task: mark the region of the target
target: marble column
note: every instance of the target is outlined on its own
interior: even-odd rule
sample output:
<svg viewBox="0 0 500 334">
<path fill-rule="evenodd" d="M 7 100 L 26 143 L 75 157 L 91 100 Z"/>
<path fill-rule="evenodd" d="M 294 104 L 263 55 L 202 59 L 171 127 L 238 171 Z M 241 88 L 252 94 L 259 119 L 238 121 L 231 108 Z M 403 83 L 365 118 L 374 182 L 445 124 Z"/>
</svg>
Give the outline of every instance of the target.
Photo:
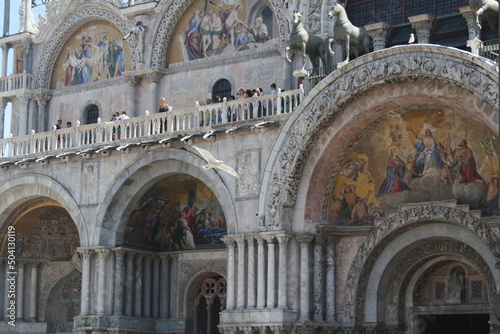
<svg viewBox="0 0 500 334">
<path fill-rule="evenodd" d="M 278 240 L 279 248 L 279 267 L 278 290 L 278 308 L 282 308 L 286 309 L 288 308 L 287 303 L 287 296 L 286 294 L 288 273 L 287 270 L 287 246 L 290 236 L 285 234 L 281 235 L 277 235 L 276 238 Z"/>
<path fill-rule="evenodd" d="M 144 292 L 143 315 L 146 317 L 151 317 L 151 281 L 152 283 L 151 276 L 152 263 L 153 257 L 150 255 L 146 255 L 144 258 L 144 281 L 143 288 Z"/>
<path fill-rule="evenodd" d="M 152 292 L 152 317 L 155 318 L 159 318 L 159 308 L 160 286 L 160 258 L 156 256 L 153 261 L 153 276 L 152 285 L 153 283 Z"/>
<path fill-rule="evenodd" d="M 35 262 L 31 262 L 31 273 L 30 296 L 30 308 L 29 317 L 30 321 L 37 321 L 37 316 L 38 310 L 37 306 L 38 288 L 38 271 L 39 263 Z"/>
<path fill-rule="evenodd" d="M 383 50 L 386 46 L 386 42 L 389 31 L 391 27 L 391 26 L 385 23 L 381 22 L 377 23 L 376 23 L 365 26 L 365 28 L 370 37 L 372 38 L 374 51 Z"/>
<path fill-rule="evenodd" d="M 314 251 L 314 273 L 313 271 L 314 278 L 313 285 L 314 307 L 314 321 L 318 322 L 323 321 L 324 307 L 324 293 L 323 289 L 324 285 L 324 259 L 323 252 L 324 248 L 325 240 L 322 236 L 316 234 L 315 238 Z"/>
<path fill-rule="evenodd" d="M 7 68 L 8 64 L 8 54 L 10 47 L 11 49 L 11 44 L 5 44 L 1 46 L 2 50 L 2 77 L 4 77 L 8 76 Z"/>
<path fill-rule="evenodd" d="M 469 6 L 464 6 L 466 7 L 460 7 L 459 10 L 466 22 L 468 29 L 469 40 L 473 40 L 474 38 L 479 37 L 478 34 L 474 12 L 471 10 Z"/>
<path fill-rule="evenodd" d="M 275 245 L 274 236 L 267 235 L 263 237 L 267 241 L 268 249 L 268 255 L 267 278 L 267 299 L 266 308 L 276 308 L 275 293 L 276 280 L 275 277 Z"/>
<path fill-rule="evenodd" d="M 106 287 L 106 275 L 107 277 L 106 263 L 110 250 L 105 248 L 100 248 L 95 251 L 98 255 L 98 269 L 97 286 L 98 290 L 96 310 L 98 315 L 106 315 L 105 306 L 105 301 L 106 293 L 103 293 L 107 290 Z"/>
<path fill-rule="evenodd" d="M 426 44 L 430 43 L 430 33 L 432 26 L 432 22 L 434 21 L 434 17 L 428 14 L 419 15 L 408 17 L 409 22 L 410 21 L 413 28 L 416 32 L 417 36 L 416 36 L 418 44 Z"/>
<path fill-rule="evenodd" d="M 257 273 L 257 308 L 261 309 L 265 308 L 266 304 L 266 292 L 265 275 L 266 271 L 265 260 L 264 239 L 258 234 L 255 238 L 257 242 L 257 268 L 258 272 Z"/>
<path fill-rule="evenodd" d="M 233 238 L 229 236 L 223 237 L 223 241 L 227 244 L 227 253 L 228 251 L 227 260 L 227 300 L 226 304 L 227 310 L 231 310 L 235 309 L 235 242 Z"/>
<path fill-rule="evenodd" d="M 17 274 L 18 272 L 17 279 L 17 310 L 16 319 L 19 320 L 24 320 L 24 303 L 25 293 L 24 289 L 25 273 L 25 265 L 24 261 L 18 261 L 17 264 Z"/>
<path fill-rule="evenodd" d="M 46 106 L 51 97 L 48 91 L 41 89 L 34 91 L 34 98 L 37 102 L 38 104 L 38 127 L 37 132 L 43 132 L 48 130 L 47 126 L 46 113 Z"/>
<path fill-rule="evenodd" d="M 125 316 L 132 316 L 133 314 L 134 297 L 135 277 L 134 263 L 135 253 L 128 250 L 126 260 L 126 273 L 125 288 L 126 286 L 125 293 Z"/>
<path fill-rule="evenodd" d="M 10 101 L 6 98 L 0 98 L 0 139 L 4 138 L 4 130 L 5 118 L 5 114 L 7 103 Z"/>
<path fill-rule="evenodd" d="M 332 323 L 330 322 L 335 322 L 335 252 L 334 250 L 335 242 L 333 237 L 328 237 L 326 247 L 326 291 L 325 295 L 326 303 L 326 321 Z"/>
<path fill-rule="evenodd" d="M 149 81 L 150 97 L 150 106 L 149 111 L 150 109 L 150 114 L 154 114 L 157 113 L 159 104 L 159 99 L 158 95 L 159 89 L 159 80 L 161 79 L 161 75 L 158 73 L 148 73 L 147 77 Z"/>
<path fill-rule="evenodd" d="M 161 261 L 160 284 L 160 318 L 164 319 L 169 317 L 169 310 L 170 300 L 169 296 L 170 286 L 170 282 L 169 263 L 170 259 L 169 255 L 162 254 L 160 257 Z"/>
<path fill-rule="evenodd" d="M 142 294 L 143 276 L 143 261 L 144 254 L 139 253 L 136 255 L 135 270 L 135 299 L 134 303 L 135 305 L 134 314 L 137 318 L 142 316 L 142 308 L 143 298 Z"/>
<path fill-rule="evenodd" d="M 255 279 L 256 275 L 255 268 L 255 247 L 254 236 L 252 235 L 246 239 L 248 248 L 248 255 L 247 278 L 247 308 L 252 308 L 252 309 L 256 307 L 256 288 Z"/>
<path fill-rule="evenodd" d="M 24 20 L 20 21 L 24 23 L 24 25 L 20 27 L 20 32 L 32 32 L 34 27 L 33 28 L 32 11 L 32 1 L 31 1 L 26 0 L 21 3 L 24 5 L 24 11 L 23 9 L 24 15 Z"/>
<path fill-rule="evenodd" d="M 135 102 L 136 90 L 137 85 L 140 81 L 140 78 L 138 78 L 134 76 L 127 76 L 126 79 L 128 85 L 127 86 L 127 90 L 128 102 L 126 111 L 128 116 L 131 117 L 136 117 L 141 115 L 145 112 L 143 111 L 138 111 L 136 107 L 136 100 Z M 151 111 L 154 112 L 154 110 Z M 122 135 L 123 137 L 123 132 Z"/>
<path fill-rule="evenodd" d="M 29 112 L 28 108 L 29 104 L 29 98 L 26 96 L 18 96 L 19 110 L 19 123 L 18 134 L 19 136 L 23 136 L 28 134 L 28 118 Z"/>
<path fill-rule="evenodd" d="M 245 302 L 246 292 L 247 287 L 245 283 L 245 270 L 246 266 L 245 257 L 245 251 L 246 245 L 244 236 L 236 236 L 235 239 L 237 244 L 238 254 L 238 260 L 237 295 L 237 309 L 244 309 L 246 306 Z"/>
<path fill-rule="evenodd" d="M 299 321 L 309 321 L 310 319 L 309 310 L 310 312 L 310 298 L 309 259 L 309 243 L 313 240 L 313 236 L 308 234 L 302 233 L 297 234 L 297 239 L 300 244 L 300 314 Z"/>
<path fill-rule="evenodd" d="M 89 249 L 80 249 L 79 252 L 82 256 L 82 278 L 81 301 L 81 316 L 89 315 L 90 310 L 90 263 L 93 251 Z"/>
<path fill-rule="evenodd" d="M 118 316 L 123 315 L 124 304 L 125 280 L 125 266 L 124 259 L 125 251 L 120 249 L 114 250 L 115 256 L 115 265 L 114 288 L 114 315 Z"/>
</svg>

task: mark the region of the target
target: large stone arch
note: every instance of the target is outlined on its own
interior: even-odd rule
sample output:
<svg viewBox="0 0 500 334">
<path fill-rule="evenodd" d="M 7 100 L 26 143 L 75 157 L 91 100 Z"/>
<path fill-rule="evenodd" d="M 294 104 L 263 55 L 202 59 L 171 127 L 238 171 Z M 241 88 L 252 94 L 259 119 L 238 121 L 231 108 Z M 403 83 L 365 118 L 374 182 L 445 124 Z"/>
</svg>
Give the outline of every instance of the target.
<svg viewBox="0 0 500 334">
<path fill-rule="evenodd" d="M 96 20 L 105 21 L 114 26 L 125 36 L 130 30 L 129 26 L 124 20 L 122 16 L 118 15 L 111 5 L 107 5 L 107 9 L 103 8 L 103 4 L 99 5 L 82 5 L 75 11 L 67 15 L 64 20 L 54 31 L 52 37 L 40 53 L 41 57 L 34 62 L 39 65 L 36 74 L 35 88 L 39 88 L 50 89 L 50 80 L 54 64 L 61 49 L 69 36 L 81 26 L 86 23 Z"/>
<path fill-rule="evenodd" d="M 185 174 L 195 177 L 208 186 L 219 200 L 223 208 L 228 224 L 228 233 L 237 233 L 237 214 L 228 187 L 228 176 L 224 175 L 224 180 L 219 173 L 213 169 L 206 171 L 201 166 L 207 163 L 198 156 L 186 150 L 174 149 L 167 149 L 157 152 L 152 152 L 123 168 L 121 173 L 112 184 L 104 197 L 106 199 L 99 205 L 97 217 L 94 228 L 94 237 L 92 241 L 94 245 L 114 246 L 122 241 L 124 230 L 134 205 L 148 187 L 160 179 L 170 174 Z"/>
<path fill-rule="evenodd" d="M 195 0 L 187 0 L 183 1 L 175 1 L 169 5 L 165 5 L 162 14 L 162 18 L 153 30 L 156 37 L 153 40 L 153 44 L 150 61 L 151 67 L 164 67 L 167 61 L 167 48 L 178 20 L 184 12 Z M 276 0 L 267 0 L 274 14 L 275 19 L 277 20 L 279 33 L 279 40 L 281 44 L 288 39 L 289 29 L 288 23 L 286 15 L 286 10 L 283 6 L 283 2 Z"/>
<path fill-rule="evenodd" d="M 87 246 L 89 241 L 86 223 L 82 213 L 76 201 L 66 188 L 55 180 L 47 176 L 32 174 L 25 174 L 8 179 L 0 185 L 0 191 L 3 195 L 0 201 L 0 223 L 5 224 L 10 214 L 21 204 L 38 197 L 47 197 L 52 199 L 61 204 L 67 211 L 73 220 L 78 230 L 80 241 L 80 245 L 83 247 Z M 0 227 L 4 229 L 5 225 Z"/>
<path fill-rule="evenodd" d="M 375 52 L 358 58 L 332 73 L 315 87 L 285 124 L 264 172 L 258 212 L 265 219 L 264 225 L 270 229 L 290 229 L 294 220 L 303 225 L 304 219 L 317 223 L 322 220 L 323 203 L 315 196 L 310 196 L 309 191 L 325 190 L 333 171 L 332 165 L 339 162 L 342 157 L 363 134 L 370 129 L 370 125 L 417 105 L 430 105 L 434 103 L 467 113 L 481 120 L 491 129 L 496 132 L 498 121 L 498 74 L 493 63 L 483 58 L 471 57 L 470 53 L 456 49 L 432 45 L 412 45 L 395 47 Z"/>
<path fill-rule="evenodd" d="M 381 221 L 368 237 L 353 260 L 348 276 L 345 294 L 345 304 L 346 322 L 353 325 L 361 325 L 366 322 L 376 322 L 381 319 L 377 313 L 378 298 L 382 290 L 388 293 L 390 281 L 388 277 L 394 273 L 398 265 L 406 259 L 418 262 L 437 255 L 450 254 L 455 253 L 468 261 L 480 272 L 488 286 L 488 293 L 491 301 L 500 284 L 500 275 L 495 268 L 496 260 L 489 248 L 489 243 L 494 240 L 494 235 L 478 218 L 475 214 L 449 204 L 435 202 L 435 204 L 419 205 L 411 205 Z M 402 274 L 410 272 L 413 267 L 409 266 L 400 269 Z M 434 243 L 438 238 L 440 247 L 424 247 Z M 397 281 L 400 286 L 404 275 Z M 392 293 L 399 294 L 400 290 Z"/>
</svg>

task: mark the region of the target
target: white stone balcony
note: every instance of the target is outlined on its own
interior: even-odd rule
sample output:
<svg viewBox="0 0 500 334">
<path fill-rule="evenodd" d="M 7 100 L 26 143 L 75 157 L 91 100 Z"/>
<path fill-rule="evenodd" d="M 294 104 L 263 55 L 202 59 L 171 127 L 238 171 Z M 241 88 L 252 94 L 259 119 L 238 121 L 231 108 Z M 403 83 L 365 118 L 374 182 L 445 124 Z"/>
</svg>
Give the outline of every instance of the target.
<svg viewBox="0 0 500 334">
<path fill-rule="evenodd" d="M 5 93 L 14 91 L 24 89 L 30 90 L 34 88 L 34 78 L 33 74 L 24 73 L 20 73 L 4 77 L 0 77 L 0 93 Z"/>
<path fill-rule="evenodd" d="M 264 121 L 271 121 L 282 115 L 293 113 L 304 98 L 304 90 L 300 89 L 255 97 L 179 110 L 174 109 L 164 113 L 149 114 L 147 110 L 144 116 L 109 122 L 99 122 L 94 124 L 82 125 L 39 133 L 34 132 L 30 135 L 13 137 L 0 140 L 0 166 L 32 160 L 43 160 L 49 157 L 63 156 L 70 153 L 76 153 L 83 154 L 87 151 L 104 151 L 110 148 L 124 149 L 129 146 L 155 142 L 164 143 L 171 141 L 177 141 L 185 137 L 195 135 L 202 136 L 212 131 L 225 132 L 229 133 L 241 129 L 247 129 Z"/>
</svg>

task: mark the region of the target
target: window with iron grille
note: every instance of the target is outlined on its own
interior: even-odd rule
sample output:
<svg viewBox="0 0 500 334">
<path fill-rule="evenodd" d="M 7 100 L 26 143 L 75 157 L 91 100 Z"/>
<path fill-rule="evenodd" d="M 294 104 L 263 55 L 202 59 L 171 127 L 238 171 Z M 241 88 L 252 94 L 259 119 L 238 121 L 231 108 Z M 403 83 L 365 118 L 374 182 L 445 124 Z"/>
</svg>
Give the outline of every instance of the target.
<svg viewBox="0 0 500 334">
<path fill-rule="evenodd" d="M 219 79 L 214 85 L 212 89 L 212 99 L 213 101 L 216 96 L 220 96 L 221 100 L 225 97 L 229 99 L 229 98 L 232 94 L 232 90 L 230 82 L 226 79 Z"/>
<path fill-rule="evenodd" d="M 446 290 L 445 288 L 446 286 L 444 282 L 436 282 L 435 285 L 435 299 L 442 300 L 444 300 L 446 295 Z"/>
<path fill-rule="evenodd" d="M 99 116 L 99 108 L 95 105 L 91 105 L 87 107 L 84 113 L 85 118 L 86 122 L 85 124 L 90 124 L 97 123 L 97 120 Z"/>
<path fill-rule="evenodd" d="M 483 293 L 482 295 L 483 288 L 482 281 L 472 281 L 471 284 L 471 298 L 474 299 L 482 299 L 483 297 Z"/>
</svg>

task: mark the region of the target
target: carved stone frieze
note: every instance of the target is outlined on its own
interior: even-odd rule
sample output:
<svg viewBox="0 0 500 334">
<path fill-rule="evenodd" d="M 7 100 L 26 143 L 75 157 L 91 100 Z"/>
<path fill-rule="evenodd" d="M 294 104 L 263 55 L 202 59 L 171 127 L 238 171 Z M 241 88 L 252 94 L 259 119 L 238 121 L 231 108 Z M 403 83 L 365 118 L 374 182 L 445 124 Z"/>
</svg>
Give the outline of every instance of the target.
<svg viewBox="0 0 500 334">
<path fill-rule="evenodd" d="M 266 199 L 267 207 L 265 223 L 266 227 L 276 227 L 287 228 L 290 223 L 291 211 L 296 200 L 299 181 L 308 156 L 318 138 L 318 133 L 329 124 L 341 111 L 343 106 L 360 94 L 376 87 L 384 85 L 388 82 L 402 82 L 419 79 L 424 80 L 436 80 L 472 91 L 476 96 L 480 97 L 493 106 L 498 107 L 498 83 L 492 72 L 463 61 L 461 54 L 448 50 L 442 52 L 438 58 L 424 46 L 414 45 L 416 51 L 414 55 L 398 54 L 387 49 L 380 53 L 380 57 L 360 63 L 355 61 L 348 64 L 351 68 L 347 68 L 343 71 L 336 72 L 328 86 L 316 95 L 309 104 L 301 106 L 279 151 L 269 183 L 270 190 L 268 199 Z M 381 115 L 377 122 L 381 122 L 396 112 Z M 338 165 L 331 177 L 334 178 L 340 169 Z M 362 137 L 361 130 L 358 138 Z"/>
</svg>

